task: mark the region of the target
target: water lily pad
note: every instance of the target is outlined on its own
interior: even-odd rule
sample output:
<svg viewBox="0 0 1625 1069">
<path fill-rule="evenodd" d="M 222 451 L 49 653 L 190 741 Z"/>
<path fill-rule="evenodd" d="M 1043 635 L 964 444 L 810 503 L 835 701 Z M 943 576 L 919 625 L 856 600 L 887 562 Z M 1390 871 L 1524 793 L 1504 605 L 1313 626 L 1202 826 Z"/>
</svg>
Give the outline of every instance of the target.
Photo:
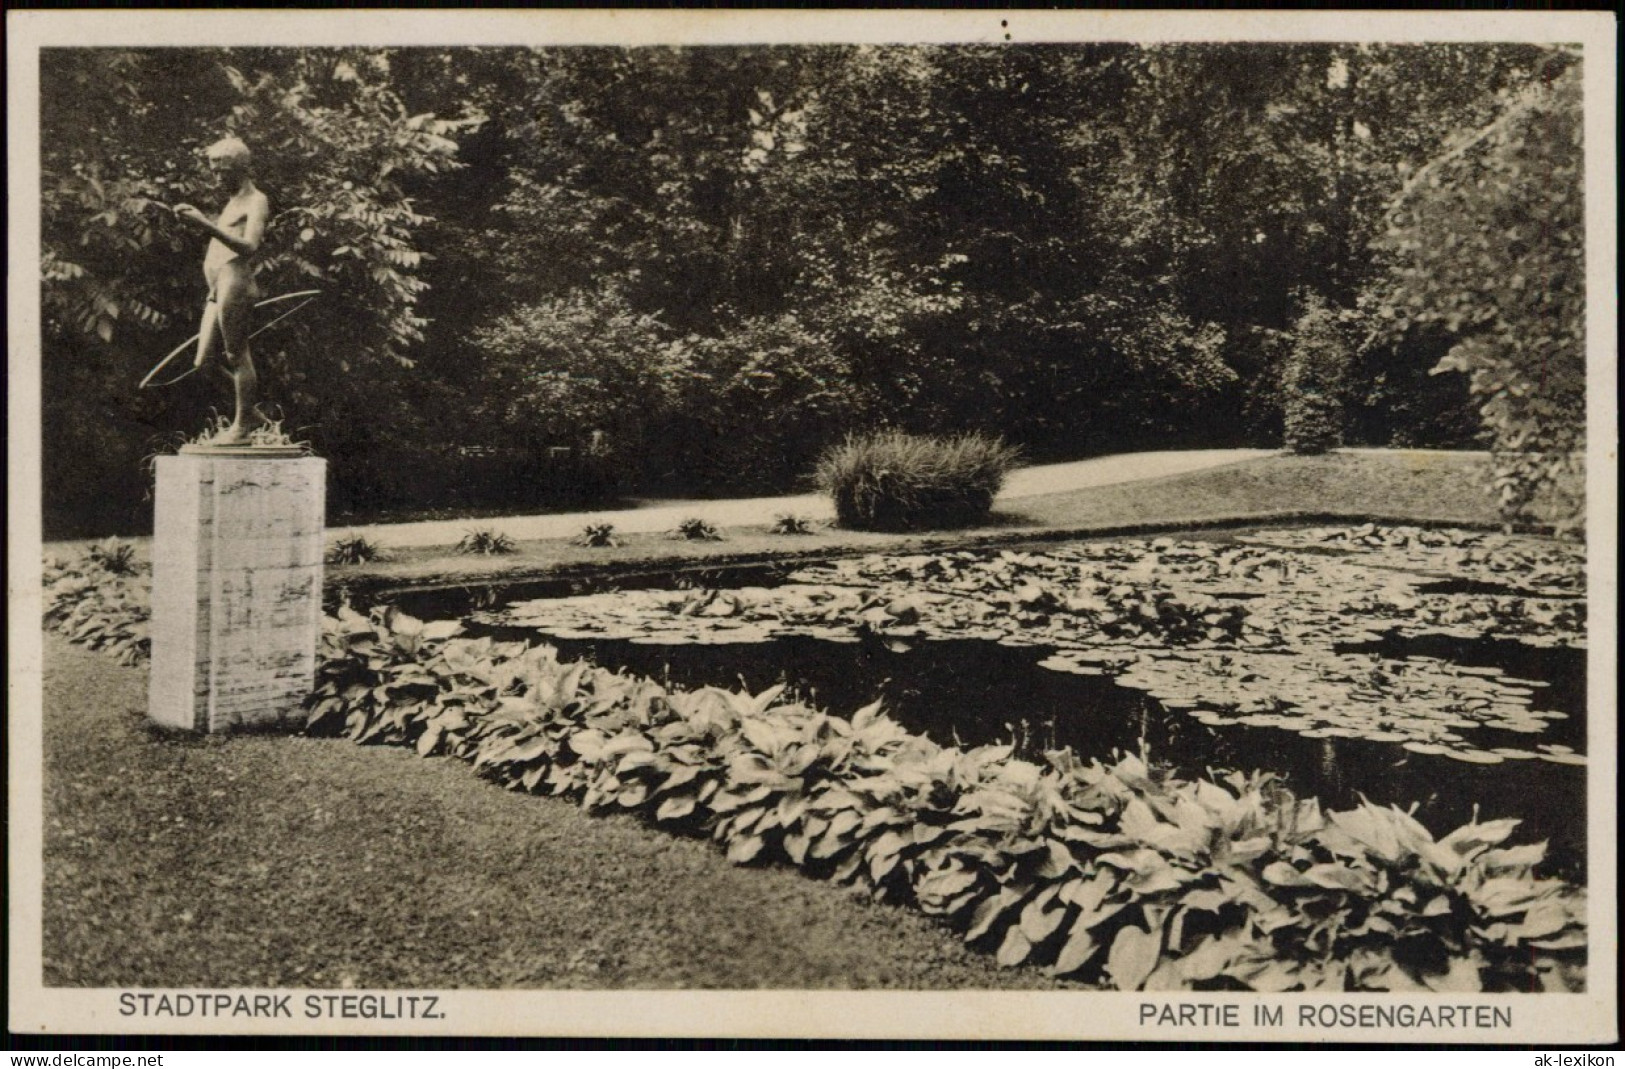
<svg viewBox="0 0 1625 1069">
<path fill-rule="evenodd" d="M 1505 757 L 1493 752 L 1478 750 L 1465 750 L 1452 748 L 1445 751 L 1445 755 L 1455 760 L 1468 763 L 1481 764 L 1501 764 Z"/>
</svg>

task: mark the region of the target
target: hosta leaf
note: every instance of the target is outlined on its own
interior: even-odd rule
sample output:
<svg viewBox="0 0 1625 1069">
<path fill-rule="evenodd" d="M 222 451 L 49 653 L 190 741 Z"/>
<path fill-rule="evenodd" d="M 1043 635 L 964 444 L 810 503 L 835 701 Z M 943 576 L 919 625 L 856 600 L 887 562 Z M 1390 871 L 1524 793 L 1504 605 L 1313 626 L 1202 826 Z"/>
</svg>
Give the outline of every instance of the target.
<svg viewBox="0 0 1625 1069">
<path fill-rule="evenodd" d="M 1043 852 L 1040 857 L 1035 873 L 1039 878 L 1049 880 L 1059 880 L 1077 868 L 1077 864 L 1070 851 L 1054 839 L 1046 839 L 1043 843 Z"/>
<path fill-rule="evenodd" d="M 808 809 L 808 798 L 804 795 L 798 793 L 786 795 L 779 800 L 777 814 L 779 824 L 785 827 L 790 827 L 799 822 Z"/>
<path fill-rule="evenodd" d="M 1546 992 L 1573 993 L 1585 990 L 1584 971 L 1579 967 L 1556 957 L 1537 955 L 1532 963 L 1535 974 L 1539 981 L 1539 991 Z"/>
<path fill-rule="evenodd" d="M 1422 982 L 1428 989 L 1438 992 L 1480 992 L 1483 988 L 1481 974 L 1482 962 L 1473 957 L 1458 957 L 1450 960 L 1447 972 L 1422 975 Z"/>
<path fill-rule="evenodd" d="M 1019 899 L 1013 899 L 1006 890 L 1002 890 L 985 898 L 977 904 L 972 914 L 970 926 L 965 935 L 966 942 L 973 942 L 989 933 L 1002 916 L 1013 908 Z"/>
<path fill-rule="evenodd" d="M 725 692 L 725 699 L 741 718 L 758 717 L 785 689 L 786 684 L 778 684 L 755 696 L 745 693 Z"/>
<path fill-rule="evenodd" d="M 931 870 L 917 880 L 915 886 L 916 897 L 922 901 L 940 902 L 962 893 L 972 888 L 977 882 L 977 873 L 971 869 L 958 867 Z"/>
<path fill-rule="evenodd" d="M 1067 911 L 1064 905 L 1054 906 L 1059 887 L 1050 887 L 1041 892 L 1023 908 L 1018 924 L 1020 929 L 1032 944 L 1041 943 L 1055 933 L 1065 918 Z"/>
<path fill-rule="evenodd" d="M 727 859 L 736 864 L 745 864 L 756 858 L 761 852 L 765 845 L 765 839 L 759 836 L 751 835 L 746 835 L 735 839 L 728 845 L 727 854 Z"/>
<path fill-rule="evenodd" d="M 1588 942 L 1587 934 L 1582 930 L 1574 929 L 1563 934 L 1550 938 L 1529 941 L 1528 946 L 1535 948 L 1547 950 L 1557 950 L 1576 949 L 1586 946 Z"/>
<path fill-rule="evenodd" d="M 1290 863 L 1283 861 L 1275 861 L 1265 867 L 1261 875 L 1266 882 L 1279 886 L 1298 887 L 1311 886 L 1310 882 Z"/>
<path fill-rule="evenodd" d="M 742 791 L 737 788 L 719 792 L 716 798 L 710 802 L 712 809 L 718 813 L 730 813 L 740 809 L 763 801 L 772 795 L 775 789 L 772 785 L 764 784 Z"/>
<path fill-rule="evenodd" d="M 1027 937 L 1019 925 L 1012 925 L 1007 931 L 996 956 L 997 963 L 1004 967 L 1015 967 L 1025 961 L 1031 952 L 1033 944 Z"/>
<path fill-rule="evenodd" d="M 840 884 L 850 883 L 861 868 L 863 859 L 861 852 L 853 851 L 850 855 L 836 865 L 831 875 L 832 880 Z"/>
<path fill-rule="evenodd" d="M 1474 904 L 1487 915 L 1495 917 L 1508 916 L 1526 909 L 1541 897 L 1541 890 L 1533 881 L 1514 877 L 1496 877 L 1488 880 L 1468 893 Z"/>
<path fill-rule="evenodd" d="M 796 733 L 785 725 L 761 718 L 754 718 L 742 721 L 740 730 L 748 742 L 757 749 L 767 754 L 772 754 L 782 749 L 796 739 Z"/>
<path fill-rule="evenodd" d="M 462 623 L 458 620 L 442 620 L 424 624 L 421 630 L 422 639 L 436 641 L 449 639 L 458 634 L 462 629 Z"/>
<path fill-rule="evenodd" d="M 870 812 L 861 818 L 860 822 L 863 832 L 867 833 L 883 826 L 901 825 L 909 823 L 908 817 L 892 807 L 881 807 Z M 832 826 L 840 821 L 841 815 L 837 816 L 832 822 Z"/>
<path fill-rule="evenodd" d="M 616 756 L 651 751 L 654 745 L 643 733 L 633 730 L 628 730 L 617 735 L 604 745 L 595 759 L 600 760 Z"/>
<path fill-rule="evenodd" d="M 1548 900 L 1539 903 L 1528 909 L 1522 922 L 1513 926 L 1512 931 L 1521 940 L 1546 939 L 1560 932 L 1570 924 L 1571 917 L 1560 901 Z"/>
<path fill-rule="evenodd" d="M 441 725 L 433 724 L 428 727 L 419 738 L 415 747 L 417 752 L 421 756 L 428 756 L 434 752 L 444 734 L 444 729 Z"/>
<path fill-rule="evenodd" d="M 784 836 L 783 845 L 786 853 L 796 865 L 801 865 L 805 863 L 808 851 L 811 844 L 811 838 L 803 832 L 790 832 Z"/>
<path fill-rule="evenodd" d="M 895 855 L 911 842 L 911 838 L 903 833 L 895 830 L 887 830 L 866 845 L 869 858 L 885 857 Z"/>
<path fill-rule="evenodd" d="M 1077 971 L 1095 957 L 1101 947 L 1087 927 L 1075 923 L 1071 929 L 1063 946 L 1051 970 L 1054 975 L 1063 976 Z"/>
<path fill-rule="evenodd" d="M 1156 966 L 1160 958 L 1161 931 L 1149 932 L 1130 923 L 1119 930 L 1108 954 L 1107 971 L 1117 989 L 1128 991 L 1138 990 Z"/>
<path fill-rule="evenodd" d="M 1469 855 L 1485 847 L 1498 846 L 1515 831 L 1521 821 L 1514 819 L 1503 819 L 1480 823 L 1475 823 L 1462 826 L 1440 840 L 1438 845 L 1448 848 L 1463 856 Z"/>
<path fill-rule="evenodd" d="M 1222 975 L 1230 976 L 1240 980 L 1255 991 L 1277 993 L 1291 990 L 1304 983 L 1297 964 L 1278 960 L 1250 960 L 1244 959 L 1231 964 Z M 1391 972 L 1400 973 L 1400 969 L 1394 968 Z"/>
<path fill-rule="evenodd" d="M 697 801 L 696 797 L 685 795 L 679 795 L 666 798 L 656 810 L 656 818 L 661 821 L 676 820 L 686 817 L 696 809 Z"/>
<path fill-rule="evenodd" d="M 1493 873 L 1505 872 L 1509 870 L 1526 870 L 1542 862 L 1545 858 L 1547 850 L 1547 843 L 1543 841 L 1538 843 L 1486 851 L 1479 859 L 1486 871 Z"/>
<path fill-rule="evenodd" d="M 815 859 L 827 859 L 835 856 L 843 850 L 854 846 L 857 841 L 851 837 L 838 834 L 833 827 L 815 840 L 810 852 Z M 864 861 L 865 855 L 862 850 L 853 851 L 853 857 L 860 863 Z"/>
<path fill-rule="evenodd" d="M 851 727 L 857 731 L 861 731 L 872 723 L 881 713 L 884 701 L 878 700 L 868 705 L 863 707 L 855 712 L 850 719 Z"/>
<path fill-rule="evenodd" d="M 1402 860 L 1404 855 L 1397 832 L 1386 810 L 1367 804 L 1353 811 L 1328 813 L 1327 817 L 1330 823 L 1356 844 L 1366 849 L 1373 857 L 1390 864 L 1395 864 Z M 1339 849 L 1328 835 L 1325 840 L 1335 850 Z"/>
<path fill-rule="evenodd" d="M 669 773 L 659 788 L 662 792 L 672 791 L 687 785 L 695 780 L 705 769 L 699 765 L 679 765 Z"/>
<path fill-rule="evenodd" d="M 1067 881 L 1061 888 L 1059 894 L 1061 900 L 1075 905 L 1085 914 L 1091 914 L 1096 911 L 1119 882 L 1116 876 L 1109 870 L 1099 869 L 1091 876 L 1081 877 Z"/>
<path fill-rule="evenodd" d="M 591 762 L 598 760 L 608 741 L 602 733 L 594 729 L 586 729 L 572 734 L 569 740 L 570 748 L 584 760 Z"/>
<path fill-rule="evenodd" d="M 1178 959 L 1177 966 L 1182 976 L 1189 982 L 1198 982 L 1212 979 L 1222 974 L 1235 962 L 1249 953 L 1252 948 L 1244 937 L 1236 933 L 1230 933 L 1220 936 L 1203 937 L 1189 953 Z"/>
<path fill-rule="evenodd" d="M 1348 866 L 1332 863 L 1311 866 L 1301 874 L 1302 879 L 1313 885 L 1330 889 L 1341 889 L 1360 894 L 1369 894 L 1375 890 L 1375 883 L 1368 875 Z"/>
</svg>

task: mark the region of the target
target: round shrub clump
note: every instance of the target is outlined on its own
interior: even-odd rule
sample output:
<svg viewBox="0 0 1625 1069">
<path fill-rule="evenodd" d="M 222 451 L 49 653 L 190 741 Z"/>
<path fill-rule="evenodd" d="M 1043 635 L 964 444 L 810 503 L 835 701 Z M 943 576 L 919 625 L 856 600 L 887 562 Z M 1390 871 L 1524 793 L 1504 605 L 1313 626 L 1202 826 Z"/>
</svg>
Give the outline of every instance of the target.
<svg viewBox="0 0 1625 1069">
<path fill-rule="evenodd" d="M 950 437 L 922 436 L 892 430 L 851 437 L 823 454 L 815 474 L 820 490 L 831 495 L 840 527 L 874 530 L 904 530 L 966 525 L 986 518 L 1007 474 L 1019 461 L 1019 450 L 998 438 L 976 433 Z"/>
</svg>

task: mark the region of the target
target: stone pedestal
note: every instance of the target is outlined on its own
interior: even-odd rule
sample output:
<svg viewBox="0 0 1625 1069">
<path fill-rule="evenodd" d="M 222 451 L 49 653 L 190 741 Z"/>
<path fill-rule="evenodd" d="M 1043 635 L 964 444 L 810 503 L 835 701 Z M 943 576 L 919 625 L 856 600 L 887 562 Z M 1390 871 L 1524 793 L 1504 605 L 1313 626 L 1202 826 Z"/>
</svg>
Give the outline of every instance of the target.
<svg viewBox="0 0 1625 1069">
<path fill-rule="evenodd" d="M 325 509 L 325 460 L 250 448 L 208 450 L 157 459 L 149 716 L 160 724 L 205 733 L 303 724 L 301 704 L 312 688 L 320 628 Z"/>
</svg>

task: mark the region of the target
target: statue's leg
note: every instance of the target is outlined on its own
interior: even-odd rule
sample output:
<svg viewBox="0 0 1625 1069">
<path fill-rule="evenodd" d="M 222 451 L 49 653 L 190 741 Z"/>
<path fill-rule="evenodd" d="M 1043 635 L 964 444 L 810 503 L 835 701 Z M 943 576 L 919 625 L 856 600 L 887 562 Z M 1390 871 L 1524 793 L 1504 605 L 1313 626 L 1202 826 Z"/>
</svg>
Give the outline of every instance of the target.
<svg viewBox="0 0 1625 1069">
<path fill-rule="evenodd" d="M 198 344 L 193 366 L 200 368 L 217 358 L 220 349 L 218 323 L 219 304 L 212 295 L 205 304 L 198 334 Z"/>
<path fill-rule="evenodd" d="M 235 412 L 232 424 L 218 440 L 224 444 L 247 442 L 252 431 L 265 422 L 255 407 L 257 396 L 257 375 L 250 349 L 250 320 L 257 293 L 252 277 L 232 264 L 227 264 L 222 270 L 218 286 L 219 328 L 226 366 L 234 382 Z"/>
</svg>

